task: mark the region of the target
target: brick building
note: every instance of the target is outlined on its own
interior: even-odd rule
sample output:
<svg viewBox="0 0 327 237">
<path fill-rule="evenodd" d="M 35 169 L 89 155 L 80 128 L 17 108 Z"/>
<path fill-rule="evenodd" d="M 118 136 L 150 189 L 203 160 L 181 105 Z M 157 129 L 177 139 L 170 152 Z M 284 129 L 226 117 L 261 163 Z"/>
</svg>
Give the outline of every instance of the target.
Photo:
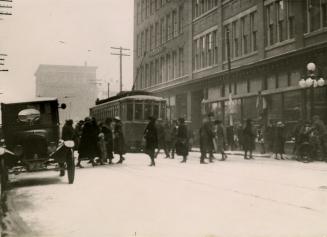
<svg viewBox="0 0 327 237">
<path fill-rule="evenodd" d="M 155 0 L 136 0 L 135 5 L 135 18 L 134 41 L 136 52 L 134 59 L 134 73 L 136 80 L 136 88 L 154 92 L 168 99 L 168 104 L 171 109 L 169 118 L 183 116 L 192 122 L 193 129 L 199 127 L 202 115 L 211 111 L 226 124 L 240 122 L 249 117 L 265 125 L 272 120 L 282 120 L 287 125 L 288 135 L 296 123 L 301 119 L 310 119 L 314 113 L 320 115 L 327 123 L 327 91 L 326 86 L 309 89 L 301 89 L 298 84 L 300 79 L 307 76 L 306 64 L 313 61 L 317 66 L 316 76 L 327 78 L 327 0 L 195 0 L 191 1 Z"/>
<path fill-rule="evenodd" d="M 35 73 L 36 81 L 36 96 L 49 97 L 57 97 L 60 103 L 66 103 L 67 107 L 65 110 L 60 110 L 60 118 L 62 123 L 66 119 L 72 119 L 75 121 L 84 118 L 89 115 L 89 108 L 93 106 L 96 100 L 97 96 L 96 73 L 97 67 L 83 66 L 53 65 L 40 65 Z"/>
</svg>

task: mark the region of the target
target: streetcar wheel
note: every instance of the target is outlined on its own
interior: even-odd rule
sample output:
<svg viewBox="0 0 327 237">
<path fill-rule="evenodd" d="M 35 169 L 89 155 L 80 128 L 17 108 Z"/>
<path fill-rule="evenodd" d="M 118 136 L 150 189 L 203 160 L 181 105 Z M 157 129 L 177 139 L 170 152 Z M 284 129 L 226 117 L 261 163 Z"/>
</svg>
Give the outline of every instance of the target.
<svg viewBox="0 0 327 237">
<path fill-rule="evenodd" d="M 1 198 L 4 192 L 7 188 L 8 180 L 8 169 L 5 164 L 5 160 L 6 159 L 2 158 L 0 160 L 0 167 L 1 183 Z"/>
<path fill-rule="evenodd" d="M 68 180 L 69 184 L 73 184 L 74 180 L 75 172 L 75 166 L 73 153 L 74 152 L 70 151 L 67 153 L 66 162 L 67 166 Z"/>
</svg>

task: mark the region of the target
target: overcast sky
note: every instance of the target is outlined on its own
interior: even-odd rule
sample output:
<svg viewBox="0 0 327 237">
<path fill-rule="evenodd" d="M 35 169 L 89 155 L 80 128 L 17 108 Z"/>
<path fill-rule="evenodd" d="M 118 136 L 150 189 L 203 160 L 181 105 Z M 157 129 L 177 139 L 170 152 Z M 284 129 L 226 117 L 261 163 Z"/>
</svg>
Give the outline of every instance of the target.
<svg viewBox="0 0 327 237">
<path fill-rule="evenodd" d="M 133 0 L 13 0 L 12 16 L 4 16 L 0 23 L 0 53 L 8 54 L 5 63 L 10 72 L 0 72 L 0 91 L 8 97 L 17 96 L 35 96 L 35 79 L 34 74 L 39 64 L 74 65 L 84 65 L 85 60 L 89 66 L 98 66 L 97 79 L 110 80 L 112 90 L 118 90 L 119 68 L 119 57 L 111 55 L 111 46 L 121 46 L 132 49 L 133 45 Z M 132 67 L 133 59 L 131 50 L 131 57 L 123 57 L 123 89 L 130 89 L 132 82 Z"/>
</svg>

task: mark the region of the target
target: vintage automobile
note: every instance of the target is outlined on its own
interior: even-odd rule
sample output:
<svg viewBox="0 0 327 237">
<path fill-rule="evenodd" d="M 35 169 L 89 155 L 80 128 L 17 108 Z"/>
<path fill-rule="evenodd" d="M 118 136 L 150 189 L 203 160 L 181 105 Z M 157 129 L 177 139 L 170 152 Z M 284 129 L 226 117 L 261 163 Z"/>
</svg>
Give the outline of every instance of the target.
<svg viewBox="0 0 327 237">
<path fill-rule="evenodd" d="M 2 133 L 3 138 L 1 139 L 0 156 L 1 190 L 5 188 L 8 181 L 8 173 L 18 174 L 22 172 L 31 172 L 47 170 L 55 170 L 60 172 L 60 176 L 64 176 L 66 169 L 68 174 L 68 181 L 71 185 L 74 182 L 75 170 L 74 158 L 73 153 L 74 141 L 64 141 L 60 140 L 59 114 L 58 109 L 65 109 L 67 105 L 61 104 L 60 108 L 57 98 L 45 98 L 39 97 L 34 99 L 26 101 L 14 101 L 1 103 Z"/>
</svg>

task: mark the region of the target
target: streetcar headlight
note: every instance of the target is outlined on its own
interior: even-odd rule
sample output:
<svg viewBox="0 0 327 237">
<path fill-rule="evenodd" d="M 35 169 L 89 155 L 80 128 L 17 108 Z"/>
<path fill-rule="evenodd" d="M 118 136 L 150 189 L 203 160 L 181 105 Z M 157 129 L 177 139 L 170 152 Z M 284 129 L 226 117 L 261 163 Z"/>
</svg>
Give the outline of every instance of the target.
<svg viewBox="0 0 327 237">
<path fill-rule="evenodd" d="M 64 141 L 64 145 L 69 148 L 73 148 L 75 144 L 74 145 L 74 141 L 68 140 L 66 141 Z"/>
</svg>

